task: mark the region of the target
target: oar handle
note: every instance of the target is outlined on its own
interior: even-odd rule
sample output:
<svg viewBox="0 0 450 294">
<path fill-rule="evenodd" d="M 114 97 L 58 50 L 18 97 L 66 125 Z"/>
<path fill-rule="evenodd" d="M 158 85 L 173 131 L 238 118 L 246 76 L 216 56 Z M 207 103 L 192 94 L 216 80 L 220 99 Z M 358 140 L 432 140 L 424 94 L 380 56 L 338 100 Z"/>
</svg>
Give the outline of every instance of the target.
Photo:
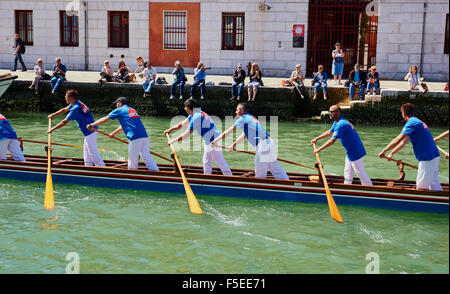
<svg viewBox="0 0 450 294">
<path fill-rule="evenodd" d="M 416 169 L 418 169 L 418 167 L 404 162 L 402 160 L 398 160 L 393 158 L 387 158 L 387 156 L 383 156 L 383 158 L 384 158 L 388 161 L 392 161 L 398 164 L 402 164 L 409 167 Z"/>
<path fill-rule="evenodd" d="M 449 153 L 448 153 L 440 147 L 437 145 L 436 145 L 440 152 L 443 153 L 447 158 L 449 155 Z"/>
<path fill-rule="evenodd" d="M 42 144 L 48 144 L 48 142 L 41 141 L 31 140 L 20 138 L 18 138 L 18 141 L 33 143 Z M 81 146 L 71 145 L 67 144 L 59 143 L 52 142 L 52 145 L 55 145 L 68 147 L 81 148 L 85 148 Z M 108 151 L 111 149 L 103 148 L 98 148 L 99 150 Z"/>
</svg>

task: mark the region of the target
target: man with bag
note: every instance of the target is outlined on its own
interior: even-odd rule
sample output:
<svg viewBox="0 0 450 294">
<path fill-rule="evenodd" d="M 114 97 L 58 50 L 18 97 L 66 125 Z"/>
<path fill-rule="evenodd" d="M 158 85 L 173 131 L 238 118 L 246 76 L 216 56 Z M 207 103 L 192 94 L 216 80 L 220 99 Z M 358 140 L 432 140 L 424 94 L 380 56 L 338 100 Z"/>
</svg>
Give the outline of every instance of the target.
<svg viewBox="0 0 450 294">
<path fill-rule="evenodd" d="M 14 63 L 14 67 L 12 71 L 16 71 L 17 69 L 17 61 L 19 61 L 22 67 L 22 71 L 27 71 L 26 65 L 25 64 L 22 58 L 22 54 L 26 53 L 25 52 L 25 47 L 22 39 L 20 38 L 18 33 L 15 33 L 14 37 L 15 41 L 15 43 L 13 47 L 15 49 L 13 53 L 14 57 L 15 55 Z"/>
</svg>

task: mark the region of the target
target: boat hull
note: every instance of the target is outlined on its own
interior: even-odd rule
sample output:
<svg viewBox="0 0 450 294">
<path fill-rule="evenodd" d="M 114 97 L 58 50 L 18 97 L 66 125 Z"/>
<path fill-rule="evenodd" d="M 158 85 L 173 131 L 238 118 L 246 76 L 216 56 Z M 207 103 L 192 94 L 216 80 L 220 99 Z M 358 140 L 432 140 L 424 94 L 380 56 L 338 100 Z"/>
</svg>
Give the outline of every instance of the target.
<svg viewBox="0 0 450 294">
<path fill-rule="evenodd" d="M 4 93 L 9 87 L 12 83 L 17 77 L 18 76 L 6 76 L 8 77 L 0 78 L 0 98 Z"/>
<path fill-rule="evenodd" d="M 204 175 L 187 173 L 187 177 L 193 191 L 201 200 L 206 195 L 276 201 L 289 201 L 309 203 L 327 203 L 325 192 L 320 183 L 307 183 L 288 181 L 253 179 L 212 175 Z M 180 176 L 173 172 L 164 172 L 132 171 L 125 169 L 116 170 L 112 172 L 111 168 L 59 167 L 55 165 L 52 169 L 52 177 L 54 183 L 82 185 L 118 189 L 126 189 L 185 194 L 184 188 Z M 406 194 L 403 188 L 396 191 L 373 191 L 365 189 L 359 189 L 352 185 L 331 185 L 330 188 L 337 205 L 350 205 L 389 209 L 438 213 L 448 213 L 448 195 L 432 193 L 428 195 L 414 189 Z M 44 165 L 21 165 L 14 162 L 1 161 L 0 166 L 0 177 L 11 179 L 40 182 L 45 183 L 47 171 Z"/>
</svg>

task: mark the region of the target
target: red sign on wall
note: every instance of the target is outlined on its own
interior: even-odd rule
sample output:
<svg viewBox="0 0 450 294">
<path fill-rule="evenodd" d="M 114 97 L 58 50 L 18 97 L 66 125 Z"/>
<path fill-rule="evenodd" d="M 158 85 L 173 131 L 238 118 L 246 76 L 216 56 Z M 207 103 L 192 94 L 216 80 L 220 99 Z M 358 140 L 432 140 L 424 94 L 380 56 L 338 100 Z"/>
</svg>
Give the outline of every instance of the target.
<svg viewBox="0 0 450 294">
<path fill-rule="evenodd" d="M 293 36 L 296 37 L 304 37 L 304 29 L 305 25 L 300 25 L 297 24 L 293 25 Z"/>
</svg>

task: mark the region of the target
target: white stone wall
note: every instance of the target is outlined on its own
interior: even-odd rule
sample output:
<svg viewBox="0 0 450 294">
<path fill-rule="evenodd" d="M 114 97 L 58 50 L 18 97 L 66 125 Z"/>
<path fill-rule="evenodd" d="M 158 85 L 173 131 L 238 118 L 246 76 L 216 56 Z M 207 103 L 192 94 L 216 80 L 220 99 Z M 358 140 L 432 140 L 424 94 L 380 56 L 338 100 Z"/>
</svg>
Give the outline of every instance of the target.
<svg viewBox="0 0 450 294">
<path fill-rule="evenodd" d="M 441 0 L 428 0 L 425 12 L 425 33 L 423 34 L 424 1 L 414 0 L 381 0 L 379 15 L 377 46 L 377 70 L 382 78 L 395 79 L 402 79 L 407 73 L 411 65 L 415 65 L 420 66 L 421 54 L 423 54 L 422 59 L 422 69 L 425 79 L 431 81 L 448 81 L 449 67 L 449 55 L 444 53 L 446 13 L 449 13 L 449 1 Z M 422 35 L 424 43 L 422 51 Z"/>
<path fill-rule="evenodd" d="M 245 66 L 250 61 L 258 63 L 264 75 L 289 76 L 297 63 L 301 63 L 306 71 L 306 42 L 308 18 L 308 0 L 293 0 L 289 2 L 280 0 L 271 1 L 272 6 L 270 10 L 261 11 L 258 7 L 260 0 L 252 0 L 245 2 L 233 0 L 227 1 L 214 1 L 202 1 L 201 8 L 201 32 L 200 57 L 202 61 L 212 67 L 211 71 L 220 74 L 229 74 L 233 72 L 238 62 Z M 245 12 L 245 20 L 244 50 L 221 50 L 221 40 L 222 12 Z M 305 48 L 293 48 L 292 28 L 294 24 L 305 24 Z"/>
</svg>

